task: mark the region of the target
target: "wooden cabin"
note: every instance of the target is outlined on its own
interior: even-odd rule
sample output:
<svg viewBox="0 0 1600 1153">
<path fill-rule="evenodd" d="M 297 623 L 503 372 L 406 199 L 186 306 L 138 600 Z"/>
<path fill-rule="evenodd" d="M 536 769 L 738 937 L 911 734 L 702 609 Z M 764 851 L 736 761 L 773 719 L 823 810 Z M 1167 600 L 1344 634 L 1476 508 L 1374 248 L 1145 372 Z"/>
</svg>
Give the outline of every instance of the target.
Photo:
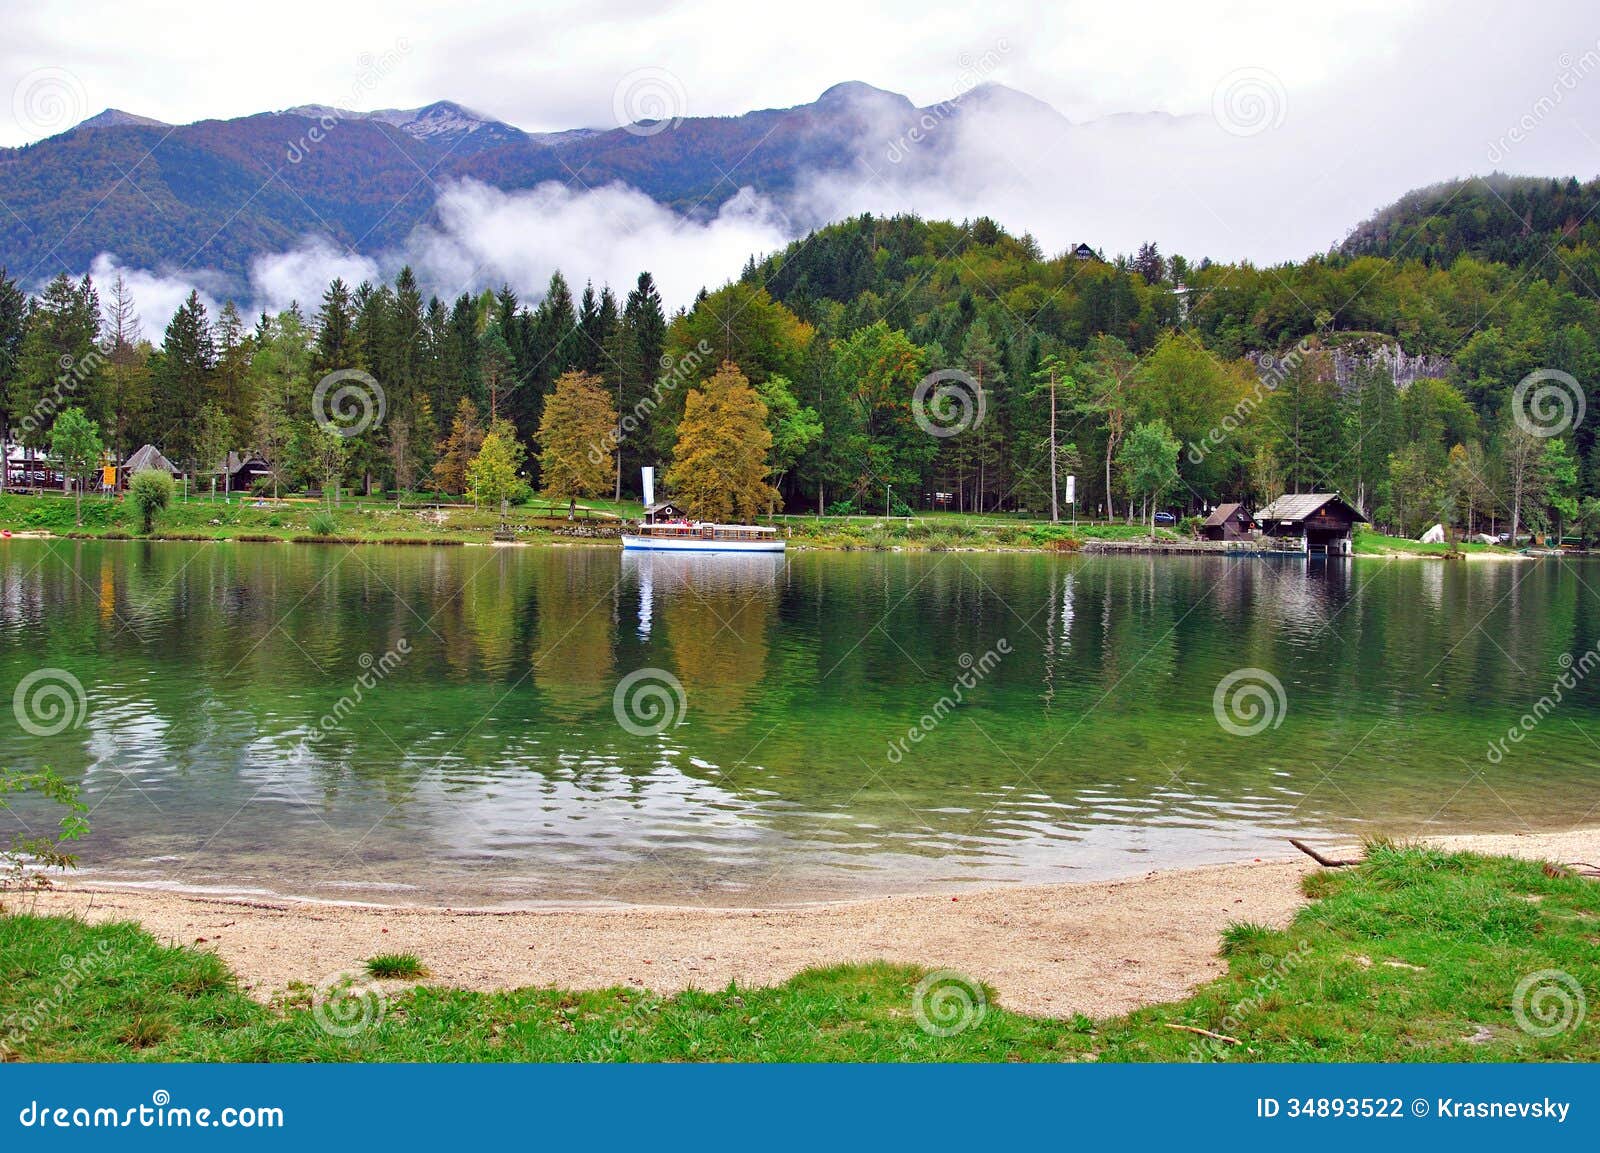
<svg viewBox="0 0 1600 1153">
<path fill-rule="evenodd" d="M 1241 503 L 1225 503 L 1217 506 L 1201 525 L 1201 535 L 1204 539 L 1216 541 L 1246 540 L 1252 537 L 1258 524 Z"/>
<path fill-rule="evenodd" d="M 224 491 L 235 493 L 249 493 L 257 479 L 271 476 L 271 466 L 262 458 L 253 454 L 246 454 L 230 451 L 224 459 L 213 466 L 209 472 L 219 480 Z"/>
<path fill-rule="evenodd" d="M 644 523 L 651 524 L 677 522 L 686 522 L 688 518 L 684 507 L 671 500 L 666 500 L 646 505 L 645 510 Z"/>
<path fill-rule="evenodd" d="M 1308 554 L 1351 556 L 1353 549 L 1353 532 L 1356 524 L 1369 522 L 1361 512 L 1336 493 L 1284 494 L 1256 513 L 1256 519 L 1263 533 L 1285 545 L 1297 544 Z"/>
<path fill-rule="evenodd" d="M 118 470 L 117 481 L 118 488 L 125 489 L 135 472 L 155 469 L 165 471 L 176 478 L 182 476 L 181 471 L 162 453 L 151 444 L 145 444 L 124 461 Z"/>
</svg>

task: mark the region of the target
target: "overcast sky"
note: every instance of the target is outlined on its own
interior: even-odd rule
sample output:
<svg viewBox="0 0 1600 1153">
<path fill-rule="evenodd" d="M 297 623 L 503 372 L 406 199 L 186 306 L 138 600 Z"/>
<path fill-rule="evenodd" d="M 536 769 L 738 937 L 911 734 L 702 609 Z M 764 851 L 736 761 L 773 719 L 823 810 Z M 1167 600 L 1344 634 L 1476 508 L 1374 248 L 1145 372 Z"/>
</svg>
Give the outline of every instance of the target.
<svg viewBox="0 0 1600 1153">
<path fill-rule="evenodd" d="M 363 110 L 454 100 L 532 131 L 607 126 L 650 113 L 651 96 L 668 100 L 672 116 L 724 115 L 807 102 L 840 80 L 863 80 L 930 106 L 985 80 L 1035 95 L 1077 122 L 1132 111 L 1193 117 L 1179 133 L 1145 128 L 1081 137 L 1018 180 L 1011 171 L 1045 149 L 1023 129 L 978 142 L 964 177 L 1005 169 L 1006 181 L 969 180 L 961 198 L 949 196 L 956 178 L 918 187 L 823 188 L 831 211 L 907 208 L 933 215 L 992 214 L 1012 228 L 1030 228 L 1051 246 L 1086 237 L 1115 252 L 1148 237 L 1184 254 L 1269 261 L 1297 258 L 1337 242 L 1348 228 L 1413 186 L 1494 170 L 1591 178 L 1600 172 L 1600 4 L 1592 0 L 1322 0 L 1146 0 L 964 3 L 816 1 L 780 9 L 729 0 L 598 0 L 481 6 L 398 0 L 379 3 L 281 0 L 263 9 L 89 0 L 64 7 L 5 0 L 0 89 L 12 95 L 10 110 L 0 107 L 0 144 L 17 145 L 109 106 L 179 124 L 316 102 Z M 736 272 L 685 267 L 679 293 Z M 42 95 L 60 102 L 43 116 L 23 104 Z M 755 245 L 742 219 L 730 247 Z M 529 278 L 551 258 L 541 252 L 527 255 Z M 1004 146 L 1007 156 L 982 155 L 981 145 Z M 504 212 L 480 196 L 475 211 Z"/>
<path fill-rule="evenodd" d="M 620 78 L 643 67 L 667 69 L 682 83 L 688 115 L 723 115 L 808 101 L 837 80 L 858 79 L 907 94 L 922 105 L 944 99 L 965 68 L 1002 47 L 991 78 L 1029 92 L 1076 118 L 1121 111 L 1206 112 L 1219 77 L 1238 67 L 1270 68 L 1292 100 L 1381 90 L 1392 97 L 1441 90 L 1459 101 L 1458 117 L 1481 135 L 1500 128 L 1484 114 L 1519 115 L 1561 72 L 1559 57 L 1593 49 L 1600 34 L 1600 6 L 1578 0 L 1503 2 L 1424 0 L 1233 0 L 1056 0 L 1050 3 L 813 2 L 781 10 L 734 0 L 564 2 L 443 5 L 433 0 L 386 0 L 382 3 L 280 0 L 262 9 L 121 0 L 75 0 L 70 7 L 6 0 L 0 74 L 9 90 L 35 69 L 62 69 L 76 79 L 86 115 L 109 106 L 178 123 L 317 102 L 374 109 L 454 99 L 531 130 L 614 125 L 613 93 Z M 1382 146 L 1396 147 L 1447 124 L 1420 122 L 1399 106 Z M 14 116 L 0 118 L 0 144 L 18 144 L 38 135 Z M 375 85 L 366 82 L 370 61 L 395 52 L 399 62 Z"/>
</svg>

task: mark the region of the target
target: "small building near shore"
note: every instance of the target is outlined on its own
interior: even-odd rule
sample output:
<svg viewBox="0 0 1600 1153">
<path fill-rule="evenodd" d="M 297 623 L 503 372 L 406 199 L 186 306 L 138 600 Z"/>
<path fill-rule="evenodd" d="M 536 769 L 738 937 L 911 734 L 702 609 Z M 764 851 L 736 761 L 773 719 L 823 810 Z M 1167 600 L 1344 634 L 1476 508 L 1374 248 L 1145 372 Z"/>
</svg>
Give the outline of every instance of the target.
<svg viewBox="0 0 1600 1153">
<path fill-rule="evenodd" d="M 133 475 L 139 471 L 154 470 L 164 471 L 176 478 L 182 476 L 182 472 L 167 459 L 162 452 L 150 444 L 145 444 L 128 457 L 120 467 L 118 477 L 118 488 L 126 488 Z"/>
<path fill-rule="evenodd" d="M 647 504 L 645 508 L 645 523 L 649 524 L 686 521 L 688 517 L 685 508 L 670 500 Z"/>
<path fill-rule="evenodd" d="M 1307 554 L 1352 555 L 1354 525 L 1369 521 L 1358 509 L 1335 493 L 1286 493 L 1258 511 L 1255 518 L 1264 534 L 1284 545 L 1298 544 Z"/>
<path fill-rule="evenodd" d="M 1203 522 L 1200 532 L 1203 539 L 1217 541 L 1248 540 L 1256 530 L 1257 523 L 1242 504 L 1238 502 L 1219 504 Z"/>
<path fill-rule="evenodd" d="M 213 466 L 209 473 L 222 481 L 225 491 L 248 494 L 257 479 L 271 476 L 271 465 L 259 456 L 230 451 L 224 459 Z"/>
</svg>

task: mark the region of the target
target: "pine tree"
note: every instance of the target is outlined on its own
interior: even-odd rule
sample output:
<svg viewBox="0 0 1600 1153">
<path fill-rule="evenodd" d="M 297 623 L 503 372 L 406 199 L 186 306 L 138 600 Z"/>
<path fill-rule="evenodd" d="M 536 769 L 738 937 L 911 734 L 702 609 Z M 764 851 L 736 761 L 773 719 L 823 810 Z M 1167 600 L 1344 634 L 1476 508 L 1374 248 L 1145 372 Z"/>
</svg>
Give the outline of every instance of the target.
<svg viewBox="0 0 1600 1153">
<path fill-rule="evenodd" d="M 54 277 L 29 307 L 17 356 L 17 371 L 13 383 L 12 416 L 22 442 L 34 447 L 46 446 L 55 415 L 67 407 L 80 407 L 89 419 L 98 421 L 108 407 L 101 382 L 105 359 L 98 347 L 100 316 L 98 296 L 87 276 L 76 284 L 64 274 Z"/>
<path fill-rule="evenodd" d="M 252 355 L 251 339 L 245 332 L 242 320 L 234 304 L 230 300 L 222 308 L 213 332 L 216 361 L 212 392 L 214 400 L 228 419 L 228 452 L 248 443 L 255 407 L 250 370 Z"/>
<path fill-rule="evenodd" d="M 192 291 L 166 328 L 161 350 L 152 360 L 154 425 L 158 430 L 157 442 L 172 460 L 191 466 L 196 464 L 198 422 L 201 410 L 210 393 L 212 375 L 215 368 L 215 351 L 207 312 L 196 291 Z"/>
</svg>

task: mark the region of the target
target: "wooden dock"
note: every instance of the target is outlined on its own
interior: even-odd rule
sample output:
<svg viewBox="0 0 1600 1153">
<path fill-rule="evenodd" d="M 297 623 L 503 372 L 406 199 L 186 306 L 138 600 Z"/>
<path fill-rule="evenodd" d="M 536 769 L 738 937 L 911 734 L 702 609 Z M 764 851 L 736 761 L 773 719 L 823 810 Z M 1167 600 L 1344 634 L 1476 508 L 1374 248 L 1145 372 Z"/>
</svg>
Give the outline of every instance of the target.
<svg viewBox="0 0 1600 1153">
<path fill-rule="evenodd" d="M 1081 551 L 1087 553 L 1218 555 L 1243 558 L 1252 557 L 1303 558 L 1307 555 L 1303 550 L 1276 548 L 1264 541 L 1243 540 L 1229 541 L 1185 540 L 1106 540 L 1090 538 L 1083 543 Z"/>
</svg>

